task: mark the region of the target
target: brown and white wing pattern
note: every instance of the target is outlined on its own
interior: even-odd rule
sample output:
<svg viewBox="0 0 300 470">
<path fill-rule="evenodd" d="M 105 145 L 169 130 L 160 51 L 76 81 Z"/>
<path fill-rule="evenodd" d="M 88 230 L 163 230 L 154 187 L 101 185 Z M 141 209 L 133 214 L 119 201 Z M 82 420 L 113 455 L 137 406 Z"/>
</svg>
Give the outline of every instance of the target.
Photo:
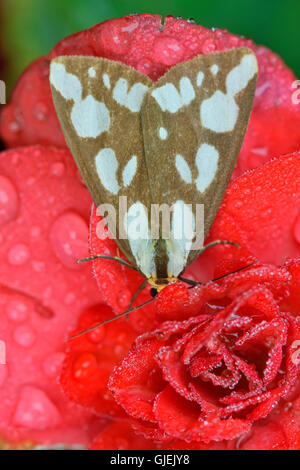
<svg viewBox="0 0 300 470">
<path fill-rule="evenodd" d="M 150 79 L 131 68 L 114 61 L 94 57 L 72 56 L 61 56 L 51 61 L 50 74 L 50 81 L 54 103 L 66 141 L 75 159 L 82 176 L 96 205 L 110 204 L 116 210 L 116 221 L 119 221 L 119 203 L 121 196 L 126 196 L 128 208 L 133 207 L 130 213 L 140 209 L 146 225 L 148 221 L 143 211 L 143 206 L 148 209 L 151 204 L 140 117 L 140 109 L 145 95 L 153 83 Z M 143 254 L 144 247 L 141 241 L 127 241 L 126 231 L 122 237 L 118 232 L 120 228 L 117 223 L 113 230 L 120 248 L 131 262 L 136 263 Z M 145 230 L 146 243 L 151 243 L 148 239 L 148 226 Z M 113 218 L 109 221 L 112 230 Z"/>
<path fill-rule="evenodd" d="M 146 163 L 148 171 L 151 194 L 154 203 L 174 205 L 173 223 L 172 231 L 182 223 L 191 234 L 195 228 L 194 213 L 196 204 L 204 204 L 204 236 L 206 236 L 216 215 L 228 184 L 246 132 L 255 92 L 257 75 L 257 62 L 254 54 L 249 48 L 241 48 L 199 56 L 187 62 L 181 63 L 172 68 L 154 84 L 144 97 L 141 113 Z M 169 272 L 178 275 L 197 255 L 199 251 L 189 251 L 190 245 L 184 238 L 174 241 L 171 234 L 169 248 Z M 188 203 L 193 205 L 193 214 L 190 214 L 188 208 L 185 217 L 182 210 Z"/>
</svg>

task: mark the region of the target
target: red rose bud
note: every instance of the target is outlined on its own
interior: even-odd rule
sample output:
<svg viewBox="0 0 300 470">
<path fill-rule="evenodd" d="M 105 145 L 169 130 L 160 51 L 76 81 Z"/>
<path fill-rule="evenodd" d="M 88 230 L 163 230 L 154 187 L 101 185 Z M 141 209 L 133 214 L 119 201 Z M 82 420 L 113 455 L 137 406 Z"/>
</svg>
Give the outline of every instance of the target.
<svg viewBox="0 0 300 470">
<path fill-rule="evenodd" d="M 281 309 L 280 295 L 287 297 L 286 287 L 290 279 L 289 273 L 284 269 L 265 267 L 249 268 L 246 273 L 235 274 L 233 279 L 221 282 L 214 293 L 209 284 L 188 291 L 191 315 L 187 320 L 186 309 L 182 320 L 167 321 L 157 329 L 138 338 L 129 354 L 113 372 L 109 386 L 117 401 L 131 417 L 136 418 L 136 431 L 151 439 L 179 439 L 202 442 L 230 440 L 249 432 L 254 422 L 269 415 L 282 399 L 289 400 L 296 387 L 300 363 L 295 356 L 295 342 L 300 345 L 300 328 L 295 318 Z M 162 301 L 156 304 L 159 311 L 162 307 L 164 316 L 167 308 Z M 183 305 L 186 305 L 186 296 L 179 285 L 179 291 L 183 296 Z M 168 303 L 168 288 L 161 295 Z"/>
</svg>

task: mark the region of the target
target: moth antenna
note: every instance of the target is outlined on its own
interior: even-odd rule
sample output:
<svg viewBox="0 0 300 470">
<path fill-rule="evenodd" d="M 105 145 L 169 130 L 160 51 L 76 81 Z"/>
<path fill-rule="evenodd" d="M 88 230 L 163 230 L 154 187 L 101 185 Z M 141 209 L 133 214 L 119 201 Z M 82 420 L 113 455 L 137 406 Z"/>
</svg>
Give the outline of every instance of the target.
<svg viewBox="0 0 300 470">
<path fill-rule="evenodd" d="M 78 337 L 97 328 L 99 328 L 98 327 L 116 320 L 146 305 L 156 299 L 152 298 L 143 303 L 136 307 L 130 309 L 116 316 L 104 321 L 89 328 L 80 332 L 80 333 L 74 335 L 68 338 L 68 340 Z"/>
<path fill-rule="evenodd" d="M 136 271 L 138 271 L 138 269 L 134 266 L 120 258 L 106 255 L 94 255 L 94 256 L 81 259 L 77 260 L 78 265 L 79 264 L 85 262 L 91 261 L 97 259 L 104 259 L 113 260 L 117 262 Z"/>
</svg>

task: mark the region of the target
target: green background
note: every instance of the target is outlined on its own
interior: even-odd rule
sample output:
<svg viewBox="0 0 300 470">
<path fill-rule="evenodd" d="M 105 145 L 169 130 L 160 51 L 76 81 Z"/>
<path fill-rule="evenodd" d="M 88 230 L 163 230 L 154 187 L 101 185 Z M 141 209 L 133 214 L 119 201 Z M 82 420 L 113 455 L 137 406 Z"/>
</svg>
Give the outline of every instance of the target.
<svg viewBox="0 0 300 470">
<path fill-rule="evenodd" d="M 48 52 L 58 40 L 76 31 L 88 28 L 94 24 L 109 18 L 122 16 L 132 13 L 155 13 L 164 16 L 170 14 L 187 18 L 192 17 L 198 23 L 208 27 L 217 27 L 226 28 L 231 32 L 251 37 L 257 43 L 266 45 L 279 54 L 298 76 L 300 76 L 300 63 L 299 59 L 300 39 L 300 0 L 172 0 L 168 1 L 156 0 L 1 0 L 2 14 L 2 48 L 6 57 L 6 77 L 9 89 L 13 84 L 20 73 L 33 59 Z"/>
</svg>

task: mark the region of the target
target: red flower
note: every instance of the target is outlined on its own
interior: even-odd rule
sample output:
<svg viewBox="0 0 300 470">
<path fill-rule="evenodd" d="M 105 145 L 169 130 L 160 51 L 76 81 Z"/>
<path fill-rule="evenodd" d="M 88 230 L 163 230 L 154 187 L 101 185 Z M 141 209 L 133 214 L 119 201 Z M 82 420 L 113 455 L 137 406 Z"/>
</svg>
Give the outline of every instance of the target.
<svg viewBox="0 0 300 470">
<path fill-rule="evenodd" d="M 259 81 L 250 123 L 234 175 L 262 164 L 271 158 L 299 149 L 300 108 L 292 104 L 291 95 L 294 75 L 272 51 L 221 30 L 214 31 L 169 16 L 161 26 L 161 18 L 154 15 L 135 15 L 106 22 L 62 40 L 48 56 L 37 60 L 24 72 L 0 118 L 0 136 L 9 147 L 43 143 L 46 147 L 32 147 L 3 154 L 0 186 L 9 197 L 0 201 L 1 246 L 3 251 L 1 301 L 5 314 L 1 327 L 8 349 L 9 369 L 0 365 L 0 393 L 2 397 L 0 434 L 10 440 L 32 439 L 37 442 L 86 442 L 104 429 L 92 448 L 296 448 L 300 447 L 298 382 L 296 375 L 300 279 L 300 265 L 294 261 L 284 263 L 286 258 L 299 256 L 299 154 L 283 158 L 239 179 L 230 187 L 207 241 L 222 237 L 237 241 L 243 248 L 216 247 L 191 265 L 185 274 L 199 280 L 207 280 L 241 267 L 254 260 L 285 266 L 278 268 L 261 264 L 220 282 L 189 291 L 179 284 L 162 292 L 156 301 L 130 316 L 130 320 L 108 325 L 65 344 L 64 338 L 80 317 L 76 332 L 113 315 L 111 309 L 101 303 L 104 297 L 115 312 L 124 311 L 142 279 L 139 275 L 111 261 L 94 262 L 94 271 L 103 297 L 98 299 L 88 265 L 77 266 L 74 259 L 85 255 L 83 240 L 87 233 L 85 225 L 88 215 L 89 195 L 77 176 L 70 152 L 48 146 L 66 147 L 52 102 L 49 84 L 49 60 L 61 54 L 93 55 L 119 61 L 132 66 L 156 80 L 173 65 L 202 53 L 244 46 L 254 49 L 259 63 Z M 90 233 L 92 253 L 119 254 L 114 241 L 101 241 L 97 236 L 99 218 L 93 210 Z M 114 365 L 125 357 L 137 335 L 144 332 L 111 380 L 113 393 L 126 411 L 118 406 L 106 385 Z M 135 304 L 150 298 L 147 288 Z M 61 378 L 62 392 L 57 379 L 65 356 Z M 117 420 L 106 429 L 108 416 Z M 200 415 L 207 424 L 196 423 Z M 66 231 L 73 223 L 78 230 Z M 19 308 L 21 299 L 26 308 Z M 132 375 L 125 376 L 125 367 Z M 147 440 L 135 433 L 147 435 Z"/>
<path fill-rule="evenodd" d="M 166 305 L 173 302 L 174 294 L 179 304 L 188 304 L 191 318 L 165 322 L 157 329 L 138 338 L 129 355 L 111 376 L 110 387 L 116 399 L 130 415 L 138 419 L 137 428 L 146 436 L 166 438 L 178 438 L 190 441 L 203 441 L 231 439 L 248 432 L 253 422 L 268 415 L 281 398 L 287 398 L 295 388 L 298 368 L 293 359 L 296 341 L 300 341 L 300 325 L 292 316 L 280 309 L 279 298 L 283 295 L 290 278 L 288 271 L 265 266 L 252 268 L 241 274 L 233 275 L 220 285 L 208 284 L 190 291 L 183 287 L 171 284 L 159 297 L 156 304 L 159 313 L 166 310 Z"/>
</svg>

